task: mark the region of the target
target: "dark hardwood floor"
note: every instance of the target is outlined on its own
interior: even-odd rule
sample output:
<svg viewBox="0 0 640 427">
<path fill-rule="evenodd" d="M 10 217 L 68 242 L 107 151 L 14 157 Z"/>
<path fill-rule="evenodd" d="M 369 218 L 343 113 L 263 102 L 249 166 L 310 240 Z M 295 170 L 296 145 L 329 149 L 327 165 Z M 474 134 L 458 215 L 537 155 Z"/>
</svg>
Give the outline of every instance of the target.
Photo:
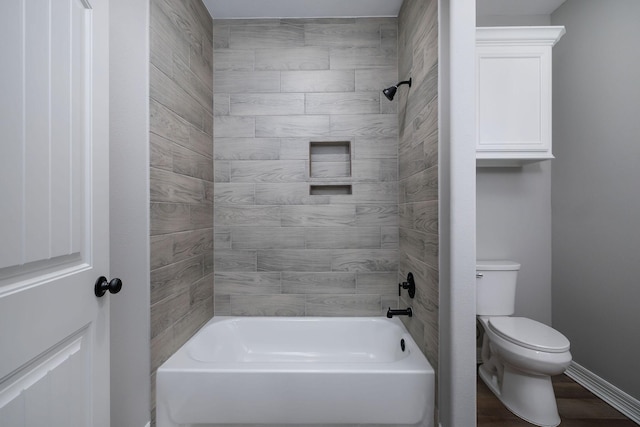
<svg viewBox="0 0 640 427">
<path fill-rule="evenodd" d="M 552 378 L 561 422 L 560 427 L 636 427 L 639 426 L 577 383 L 565 375 L 560 375 Z M 505 408 L 478 376 L 477 385 L 477 427 L 530 427 L 533 425 L 518 418 Z"/>
</svg>

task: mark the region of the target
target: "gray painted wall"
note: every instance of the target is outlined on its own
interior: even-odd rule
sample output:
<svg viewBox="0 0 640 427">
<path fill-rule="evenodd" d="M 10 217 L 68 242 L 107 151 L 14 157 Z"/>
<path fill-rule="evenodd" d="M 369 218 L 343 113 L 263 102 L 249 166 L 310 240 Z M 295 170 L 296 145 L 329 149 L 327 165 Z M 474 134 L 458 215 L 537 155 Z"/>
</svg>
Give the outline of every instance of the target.
<svg viewBox="0 0 640 427">
<path fill-rule="evenodd" d="M 640 349 L 637 329 L 640 322 L 638 272 L 640 261 L 640 167 L 640 84 L 640 57 L 637 44 L 640 39 L 640 3 L 635 0 L 569 0 L 552 15 L 552 23 L 566 25 L 567 33 L 554 49 L 554 150 L 552 198 L 553 222 L 553 325 L 570 339 L 574 361 L 640 400 L 640 383 L 637 372 Z"/>
<path fill-rule="evenodd" d="M 522 266 L 518 278 L 515 312 L 518 316 L 528 317 L 550 325 L 551 317 L 551 166 L 555 160 L 536 163 L 519 168 L 477 168 L 477 259 L 508 259 L 520 262 Z M 478 15 L 477 26 L 495 26 L 550 25 L 550 17 L 546 15 L 504 16 L 488 16 Z"/>
<path fill-rule="evenodd" d="M 110 22 L 110 162 L 110 274 L 123 280 L 123 289 L 119 294 L 110 296 L 111 356 L 111 426 L 144 427 L 149 420 L 150 387 L 149 368 L 150 359 L 149 330 L 149 208 L 148 200 L 149 118 L 148 92 L 149 88 L 148 58 L 149 54 L 149 0 L 111 0 L 109 4 Z"/>
<path fill-rule="evenodd" d="M 398 234 L 397 133 L 396 103 L 382 97 L 381 90 L 397 82 L 397 23 L 395 18 L 379 19 L 259 20 L 214 20 L 214 158 L 215 162 L 214 209 L 215 244 L 214 255 L 215 315 L 379 315 L 388 306 L 397 305 Z M 309 178 L 310 145 L 312 141 L 348 141 L 351 151 L 311 155 L 318 178 Z M 311 184 L 352 184 L 352 195 L 309 195 Z M 344 166 L 351 160 L 351 176 L 345 176 Z"/>
</svg>

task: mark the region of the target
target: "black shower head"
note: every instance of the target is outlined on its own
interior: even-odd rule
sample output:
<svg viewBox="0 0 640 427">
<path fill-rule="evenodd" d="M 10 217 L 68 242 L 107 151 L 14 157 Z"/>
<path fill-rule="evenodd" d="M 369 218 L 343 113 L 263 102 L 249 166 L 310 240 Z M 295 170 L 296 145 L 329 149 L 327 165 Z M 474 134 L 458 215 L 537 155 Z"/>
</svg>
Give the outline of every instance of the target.
<svg viewBox="0 0 640 427">
<path fill-rule="evenodd" d="M 404 84 L 407 84 L 410 88 L 411 86 L 412 79 L 410 78 L 409 80 L 400 82 L 395 85 L 385 89 L 382 91 L 386 98 L 391 101 L 393 100 L 396 93 L 398 87 Z"/>
</svg>

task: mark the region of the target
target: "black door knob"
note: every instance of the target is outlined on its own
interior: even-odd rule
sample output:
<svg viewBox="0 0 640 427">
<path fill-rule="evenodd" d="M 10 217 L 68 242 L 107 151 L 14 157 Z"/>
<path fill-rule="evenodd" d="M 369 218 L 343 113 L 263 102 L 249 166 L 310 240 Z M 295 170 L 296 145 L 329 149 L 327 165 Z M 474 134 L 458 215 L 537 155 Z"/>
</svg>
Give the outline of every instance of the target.
<svg viewBox="0 0 640 427">
<path fill-rule="evenodd" d="M 115 278 L 110 281 L 107 281 L 106 277 L 102 276 L 96 280 L 94 288 L 94 292 L 97 297 L 101 297 L 108 291 L 113 294 L 117 293 L 121 290 L 122 286 L 122 282 L 119 278 Z"/>
</svg>

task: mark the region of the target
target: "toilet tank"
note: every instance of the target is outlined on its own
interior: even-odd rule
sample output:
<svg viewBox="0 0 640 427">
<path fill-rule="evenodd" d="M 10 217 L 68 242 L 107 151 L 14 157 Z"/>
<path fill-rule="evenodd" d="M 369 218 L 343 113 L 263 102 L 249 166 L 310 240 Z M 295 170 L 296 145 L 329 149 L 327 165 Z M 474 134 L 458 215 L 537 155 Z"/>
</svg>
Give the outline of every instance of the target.
<svg viewBox="0 0 640 427">
<path fill-rule="evenodd" d="M 520 264 L 516 262 L 505 260 L 478 260 L 476 267 L 476 305 L 477 315 L 498 316 L 504 315 L 506 316 L 514 314 L 515 295 L 516 289 L 517 275 L 520 268 Z"/>
</svg>

